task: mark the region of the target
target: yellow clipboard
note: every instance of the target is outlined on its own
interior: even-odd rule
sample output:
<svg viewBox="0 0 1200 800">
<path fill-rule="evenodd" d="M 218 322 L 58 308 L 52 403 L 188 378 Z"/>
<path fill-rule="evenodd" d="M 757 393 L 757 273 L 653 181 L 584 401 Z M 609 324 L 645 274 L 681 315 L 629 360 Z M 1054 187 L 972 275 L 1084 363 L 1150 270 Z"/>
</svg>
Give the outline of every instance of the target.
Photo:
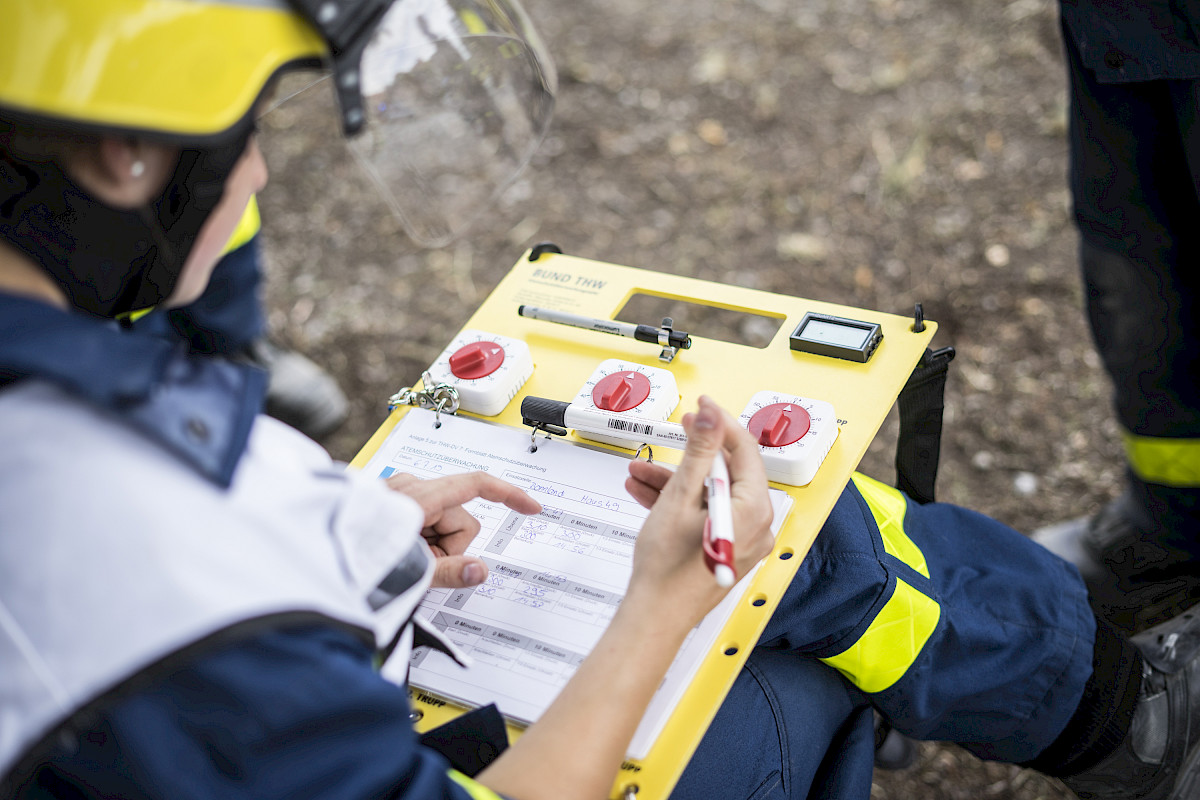
<svg viewBox="0 0 1200 800">
<path fill-rule="evenodd" d="M 793 497 L 793 510 L 776 538 L 776 546 L 745 591 L 741 601 L 645 759 L 624 762 L 609 795 L 616 800 L 635 794 L 638 800 L 656 800 L 669 795 L 824 522 L 936 331 L 936 323 L 893 315 L 573 257 L 539 247 L 525 253 L 464 327 L 522 340 L 528 344 L 535 364 L 532 376 L 492 421 L 522 429 L 520 404 L 525 395 L 566 400 L 573 398 L 601 361 L 616 358 L 670 370 L 682 397 L 671 419 L 677 421 L 705 393 L 736 417 L 758 391 L 768 390 L 822 400 L 834 405 L 840 433 L 811 483 L 801 487 L 772 483 Z M 668 363 L 659 360 L 659 346 L 633 339 L 522 317 L 516 311 L 523 304 L 612 320 L 636 294 L 763 316 L 781 323 L 764 348 L 706 338 L 702 330 L 689 331 L 693 344 Z M 883 337 L 869 359 L 863 363 L 790 349 L 789 337 L 807 313 L 879 324 Z M 463 709 L 416 689 L 409 689 L 421 732 L 456 717 Z M 395 409 L 352 461 L 353 467 L 363 468 L 410 406 Z M 655 451 L 655 459 L 678 462 L 677 451 Z M 509 725 L 510 741 L 520 737 L 521 728 Z"/>
</svg>

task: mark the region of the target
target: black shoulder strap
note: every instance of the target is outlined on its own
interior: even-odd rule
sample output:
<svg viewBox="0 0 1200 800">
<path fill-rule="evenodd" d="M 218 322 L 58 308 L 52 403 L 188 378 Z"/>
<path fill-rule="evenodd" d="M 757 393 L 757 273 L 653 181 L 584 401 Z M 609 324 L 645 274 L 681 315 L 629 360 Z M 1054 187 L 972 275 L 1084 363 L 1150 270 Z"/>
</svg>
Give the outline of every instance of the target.
<svg viewBox="0 0 1200 800">
<path fill-rule="evenodd" d="M 935 351 L 927 349 L 899 395 L 900 427 L 895 462 L 897 474 L 897 487 L 919 503 L 924 504 L 935 500 L 935 486 L 939 460 L 944 402 L 944 389 L 949 365 L 955 355 L 954 347 L 945 347 Z"/>
</svg>

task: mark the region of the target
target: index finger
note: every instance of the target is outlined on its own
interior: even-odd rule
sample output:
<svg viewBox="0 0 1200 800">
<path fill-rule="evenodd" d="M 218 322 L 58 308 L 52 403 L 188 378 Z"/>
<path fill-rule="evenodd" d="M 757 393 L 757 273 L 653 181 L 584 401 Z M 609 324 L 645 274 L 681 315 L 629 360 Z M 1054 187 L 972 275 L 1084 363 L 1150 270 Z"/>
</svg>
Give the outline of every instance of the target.
<svg viewBox="0 0 1200 800">
<path fill-rule="evenodd" d="M 541 505 L 525 492 L 512 484 L 480 471 L 475 471 L 431 479 L 415 484 L 396 488 L 417 500 L 427 514 L 462 505 L 476 498 L 500 503 L 521 514 L 536 514 L 541 512 Z"/>
</svg>

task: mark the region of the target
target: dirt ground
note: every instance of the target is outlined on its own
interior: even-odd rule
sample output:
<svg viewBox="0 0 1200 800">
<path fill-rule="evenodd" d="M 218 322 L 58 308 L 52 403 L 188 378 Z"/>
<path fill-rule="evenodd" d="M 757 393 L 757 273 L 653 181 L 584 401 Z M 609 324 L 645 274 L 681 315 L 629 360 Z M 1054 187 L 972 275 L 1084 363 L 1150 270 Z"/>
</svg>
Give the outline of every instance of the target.
<svg viewBox="0 0 1200 800">
<path fill-rule="evenodd" d="M 353 399 L 353 416 L 326 444 L 338 458 L 349 459 L 385 417 L 387 396 L 414 381 L 531 243 L 551 240 L 574 255 L 907 315 L 916 301 L 942 326 L 933 345 L 958 348 L 949 383 L 938 497 L 984 511 L 1023 530 L 1092 511 L 1115 492 L 1120 475 L 1116 428 L 1107 404 L 1108 387 L 1084 325 L 1066 185 L 1065 92 L 1056 6 L 1051 0 L 585 0 L 526 2 L 558 64 L 560 87 L 555 121 L 531 168 L 464 240 L 441 250 L 423 250 L 406 240 L 392 221 L 369 212 L 370 198 L 341 184 L 337 170 L 277 175 L 263 200 L 267 234 L 270 318 L 276 337 L 306 352 L 332 371 Z M 955 747 L 926 743 L 916 766 L 899 773 L 876 772 L 874 799 L 1070 798 L 1060 784 L 1014 767 L 982 763 Z M 894 432 L 890 424 L 866 456 L 862 470 L 891 481 Z M 316 216 L 298 216 L 297 203 L 316 206 Z"/>
</svg>

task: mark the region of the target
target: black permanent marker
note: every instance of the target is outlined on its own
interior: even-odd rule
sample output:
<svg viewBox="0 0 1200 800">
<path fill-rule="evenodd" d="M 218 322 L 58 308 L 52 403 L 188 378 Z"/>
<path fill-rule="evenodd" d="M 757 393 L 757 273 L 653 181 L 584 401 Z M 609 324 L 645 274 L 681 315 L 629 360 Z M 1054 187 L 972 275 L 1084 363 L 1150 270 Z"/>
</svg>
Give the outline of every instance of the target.
<svg viewBox="0 0 1200 800">
<path fill-rule="evenodd" d="M 690 349 L 691 341 L 689 333 L 645 325 L 638 325 L 611 320 L 596 319 L 561 311 L 522 305 L 517 309 L 520 316 L 610 334 L 632 338 L 645 342 L 682 349 Z M 665 332 L 667 341 L 660 340 Z"/>
</svg>

